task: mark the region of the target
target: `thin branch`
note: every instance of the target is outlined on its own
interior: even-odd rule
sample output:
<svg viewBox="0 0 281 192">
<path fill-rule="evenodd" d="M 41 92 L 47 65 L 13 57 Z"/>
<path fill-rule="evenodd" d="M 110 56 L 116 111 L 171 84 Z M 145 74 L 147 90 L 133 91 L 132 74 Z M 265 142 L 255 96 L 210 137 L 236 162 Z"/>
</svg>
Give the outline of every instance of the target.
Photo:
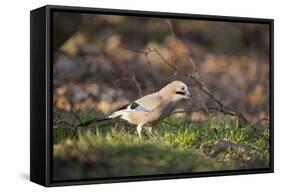
<svg viewBox="0 0 281 192">
<path fill-rule="evenodd" d="M 197 108 L 199 109 L 185 110 L 177 110 L 172 112 L 172 114 L 185 113 L 202 112 L 200 111 L 204 112 L 205 110 L 205 108 Z M 213 111 L 217 111 L 217 109 L 212 107 L 208 107 L 209 112 L 210 111 L 215 110 Z"/>
<path fill-rule="evenodd" d="M 155 49 L 149 49 L 148 47 L 148 51 L 156 53 L 171 69 L 175 71 L 174 72 L 178 73 L 179 71 L 180 70 L 176 68 L 176 67 L 166 60 L 166 58 L 160 53 L 158 49 L 154 48 Z"/>
<path fill-rule="evenodd" d="M 122 45 L 120 45 L 120 48 L 122 48 L 132 52 L 143 54 L 147 54 L 147 51 L 143 50 L 139 50 L 135 49 Z"/>
<path fill-rule="evenodd" d="M 234 112 L 230 111 L 221 111 L 216 108 L 216 107 L 207 107 L 207 108 L 210 114 L 211 113 L 216 112 L 214 113 L 221 112 L 231 116 L 236 116 L 236 114 Z M 206 109 L 204 108 L 196 108 L 198 109 L 186 110 L 177 110 L 172 113 L 173 114 L 182 113 L 186 113 L 201 112 L 199 111 L 205 112 Z"/>
<path fill-rule="evenodd" d="M 143 54 L 146 58 L 148 63 L 150 64 L 150 61 L 148 56 L 152 53 L 156 53 L 162 60 L 166 65 L 170 67 L 171 70 L 173 70 L 174 74 L 178 74 L 183 76 L 193 81 L 197 87 L 196 90 L 198 90 L 198 89 L 205 94 L 216 104 L 217 108 L 211 107 L 207 107 L 201 96 L 199 91 L 197 91 L 201 104 L 204 108 L 199 110 L 207 112 L 210 110 L 223 113 L 231 116 L 235 116 L 237 117 L 244 122 L 249 123 L 251 123 L 243 114 L 232 109 L 226 106 L 212 94 L 205 84 L 200 78 L 199 73 L 195 64 L 192 58 L 191 58 L 189 49 L 186 46 L 186 55 L 189 62 L 192 66 L 194 71 L 195 71 L 195 75 L 191 75 L 187 73 L 185 73 L 181 70 L 179 69 L 171 63 L 160 53 L 158 49 L 154 48 L 153 49 L 149 48 L 145 50 L 138 50 L 126 47 L 127 46 L 120 46 L 123 48 L 128 50 L 139 54 Z M 173 28 L 172 24 L 170 20 L 166 20 L 167 23 L 172 36 L 173 36 L 174 43 L 176 46 L 176 35 Z"/>
<path fill-rule="evenodd" d="M 126 80 L 132 82 L 133 82 L 139 93 L 142 98 L 143 96 L 143 91 L 142 91 L 140 83 L 138 82 L 135 76 L 136 75 L 132 75 L 131 79 L 130 77 L 124 77 L 120 79 L 122 80 Z"/>
<path fill-rule="evenodd" d="M 210 91 L 209 91 L 201 80 L 191 75 L 186 75 L 186 77 L 192 80 L 199 88 L 199 89 L 207 95 L 218 105 L 220 111 L 221 110 L 224 108 L 224 106 L 219 100 L 215 98 L 216 97 L 212 95 Z"/>
<path fill-rule="evenodd" d="M 177 41 L 177 37 L 172 23 L 171 20 L 166 20 L 166 21 L 168 25 L 169 30 L 173 39 L 173 43 L 174 43 L 173 47 L 176 48 L 177 44 L 176 39 Z M 194 72 L 195 72 L 196 77 L 199 79 L 200 79 L 199 73 L 196 66 L 191 57 L 190 54 L 188 47 L 186 45 L 186 50 L 187 58 L 191 64 Z M 198 96 L 200 103 L 205 109 L 206 112 L 208 112 L 207 106 L 205 102 L 203 100 L 198 88 L 195 88 L 196 92 L 196 93 Z"/>
<path fill-rule="evenodd" d="M 196 89 L 195 89 L 198 96 L 198 99 L 201 105 L 202 105 L 205 110 L 205 112 L 209 113 L 208 112 L 208 109 L 206 103 L 204 102 L 202 97 L 198 88 L 196 86 Z"/>
<path fill-rule="evenodd" d="M 169 19 L 167 19 L 166 22 L 168 26 L 168 28 L 172 36 L 174 45 L 172 46 L 175 48 L 177 44 L 176 43 L 176 37 L 175 33 L 172 23 L 173 22 Z"/>
<path fill-rule="evenodd" d="M 137 50 L 127 47 L 123 45 L 120 46 L 120 47 L 129 51 L 142 54 L 145 56 L 147 63 L 147 65 L 151 67 L 151 63 L 149 59 L 149 55 L 151 52 L 150 51 L 142 50 Z"/>
<path fill-rule="evenodd" d="M 203 81 L 196 77 L 195 76 L 184 73 L 184 72 L 173 65 L 168 61 L 165 58 L 156 48 L 151 49 L 149 48 L 145 50 L 137 50 L 126 47 L 126 49 L 140 54 L 148 55 L 152 53 L 156 53 L 163 61 L 163 62 L 171 68 L 174 72 L 183 76 L 187 78 L 192 80 L 202 92 L 206 94 L 209 98 L 215 102 L 217 106 L 216 111 L 218 111 L 228 115 L 235 116 L 247 123 L 249 123 L 249 121 L 240 113 L 233 110 L 229 110 L 229 108 L 224 106 L 216 97 L 212 95 L 203 82 Z M 204 109 L 205 111 L 211 109 L 208 107 Z"/>
</svg>

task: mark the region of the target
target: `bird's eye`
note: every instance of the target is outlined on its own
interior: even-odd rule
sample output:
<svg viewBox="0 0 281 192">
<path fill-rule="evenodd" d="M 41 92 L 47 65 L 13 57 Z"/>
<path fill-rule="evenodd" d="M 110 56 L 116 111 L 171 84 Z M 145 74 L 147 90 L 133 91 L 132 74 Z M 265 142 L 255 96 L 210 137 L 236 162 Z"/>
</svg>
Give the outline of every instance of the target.
<svg viewBox="0 0 281 192">
<path fill-rule="evenodd" d="M 186 88 L 182 87 L 181 86 L 181 90 L 184 90 Z"/>
</svg>

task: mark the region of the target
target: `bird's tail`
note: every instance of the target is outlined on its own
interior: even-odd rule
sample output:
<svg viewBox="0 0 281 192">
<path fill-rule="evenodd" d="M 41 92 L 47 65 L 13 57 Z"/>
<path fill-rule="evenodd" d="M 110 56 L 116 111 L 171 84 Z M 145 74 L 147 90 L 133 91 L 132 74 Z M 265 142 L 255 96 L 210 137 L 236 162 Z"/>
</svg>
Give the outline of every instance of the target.
<svg viewBox="0 0 281 192">
<path fill-rule="evenodd" d="M 123 110 L 119 110 L 121 111 L 117 111 L 106 117 L 109 119 L 113 119 L 121 117 L 123 114 Z"/>
<path fill-rule="evenodd" d="M 83 122 L 77 125 L 79 127 L 85 127 L 93 123 L 95 123 L 105 121 L 110 119 L 108 118 L 104 118 L 100 119 L 92 119 L 85 122 Z"/>
<path fill-rule="evenodd" d="M 85 122 L 83 122 L 77 125 L 79 127 L 84 127 L 89 125 L 93 123 L 96 123 L 109 120 L 111 119 L 120 118 L 118 117 L 122 116 L 121 111 L 118 111 L 114 112 L 114 113 L 110 115 L 105 118 L 97 119 L 92 119 Z"/>
</svg>

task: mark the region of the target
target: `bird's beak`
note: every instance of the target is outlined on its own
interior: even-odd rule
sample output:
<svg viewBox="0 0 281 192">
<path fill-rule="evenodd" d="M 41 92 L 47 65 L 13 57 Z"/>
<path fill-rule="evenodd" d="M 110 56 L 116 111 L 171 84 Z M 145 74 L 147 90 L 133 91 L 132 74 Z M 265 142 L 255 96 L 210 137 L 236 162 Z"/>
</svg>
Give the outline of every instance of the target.
<svg viewBox="0 0 281 192">
<path fill-rule="evenodd" d="M 192 95 L 186 94 L 184 98 L 187 100 L 189 100 L 193 101 L 192 97 L 190 96 Z"/>
</svg>

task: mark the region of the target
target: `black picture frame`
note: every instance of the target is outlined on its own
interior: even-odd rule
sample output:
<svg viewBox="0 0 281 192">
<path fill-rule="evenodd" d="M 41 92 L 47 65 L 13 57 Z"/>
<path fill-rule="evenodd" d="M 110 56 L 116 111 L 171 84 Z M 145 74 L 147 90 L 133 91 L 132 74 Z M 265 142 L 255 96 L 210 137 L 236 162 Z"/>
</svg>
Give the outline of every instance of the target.
<svg viewBox="0 0 281 192">
<path fill-rule="evenodd" d="M 201 177 L 220 176 L 264 173 L 274 173 L 274 132 L 273 127 L 274 123 L 274 87 L 273 83 L 274 45 L 274 19 L 269 19 L 238 17 L 203 15 L 157 12 L 151 12 L 131 10 L 122 10 L 64 6 L 46 5 L 46 6 L 30 11 L 30 46 L 31 44 L 30 55 L 31 69 L 30 84 L 31 88 L 30 93 L 30 124 L 30 180 L 41 185 L 46 186 L 78 185 L 83 184 L 107 183 L 118 182 L 140 181 L 166 179 L 189 178 Z M 52 13 L 56 11 L 105 14 L 150 17 L 192 19 L 199 20 L 222 21 L 269 24 L 270 28 L 270 167 L 261 169 L 240 170 L 196 173 L 189 173 L 166 175 L 121 177 L 117 178 L 87 180 L 65 181 L 56 182 L 52 180 L 52 122 L 53 80 L 52 65 L 53 61 L 52 40 L 53 36 L 52 31 Z"/>
</svg>

